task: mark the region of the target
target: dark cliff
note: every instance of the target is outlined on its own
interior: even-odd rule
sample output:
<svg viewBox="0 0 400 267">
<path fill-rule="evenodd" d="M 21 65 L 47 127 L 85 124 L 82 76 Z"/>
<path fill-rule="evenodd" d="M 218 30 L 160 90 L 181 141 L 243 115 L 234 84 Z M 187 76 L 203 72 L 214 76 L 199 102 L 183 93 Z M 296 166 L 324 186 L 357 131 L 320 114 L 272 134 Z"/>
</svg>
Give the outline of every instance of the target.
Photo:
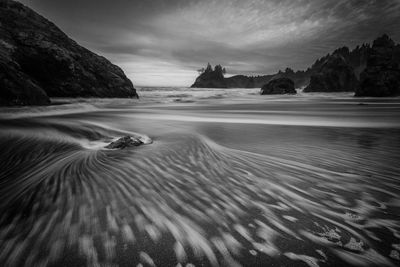
<svg viewBox="0 0 400 267">
<path fill-rule="evenodd" d="M 137 97 L 136 91 L 131 82 L 125 75 L 121 69 L 111 63 L 105 58 L 95 54 L 79 45 L 62 32 L 58 27 L 29 8 L 17 2 L 9 0 L 0 0 L 0 105 L 40 105 L 49 103 L 49 97 Z"/>
</svg>

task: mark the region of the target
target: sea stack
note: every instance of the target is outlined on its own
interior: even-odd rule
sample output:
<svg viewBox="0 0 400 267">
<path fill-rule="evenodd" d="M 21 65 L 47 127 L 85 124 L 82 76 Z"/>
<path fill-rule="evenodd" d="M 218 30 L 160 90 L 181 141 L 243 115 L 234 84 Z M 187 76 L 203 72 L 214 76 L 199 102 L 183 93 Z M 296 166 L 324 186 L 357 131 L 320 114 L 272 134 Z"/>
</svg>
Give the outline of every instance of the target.
<svg viewBox="0 0 400 267">
<path fill-rule="evenodd" d="M 1 0 L 0 5 L 0 105 L 41 105 L 50 103 L 49 97 L 137 97 L 137 93 L 131 82 L 121 69 L 104 58 L 84 48 L 71 39 L 52 23 L 29 8 L 20 3 L 9 0 Z"/>
<path fill-rule="evenodd" d="M 400 59 L 400 45 L 395 45 L 394 41 L 385 34 L 373 42 L 372 48 L 367 61 L 367 66 L 360 76 L 360 85 L 356 88 L 355 96 L 387 97 L 400 95 L 400 67 L 399 63 Z"/>
<path fill-rule="evenodd" d="M 214 69 L 212 67 L 209 62 L 204 70 L 204 68 L 200 70 L 199 71 L 200 75 L 199 76 L 195 81 L 195 83 L 190 87 L 195 88 L 227 88 L 227 86 L 224 78 L 225 70 L 221 65 L 216 65 Z"/>
<path fill-rule="evenodd" d="M 295 91 L 294 83 L 291 79 L 287 78 L 278 78 L 269 82 L 261 88 L 260 94 L 262 95 L 281 94 L 296 94 L 296 89 Z"/>
</svg>

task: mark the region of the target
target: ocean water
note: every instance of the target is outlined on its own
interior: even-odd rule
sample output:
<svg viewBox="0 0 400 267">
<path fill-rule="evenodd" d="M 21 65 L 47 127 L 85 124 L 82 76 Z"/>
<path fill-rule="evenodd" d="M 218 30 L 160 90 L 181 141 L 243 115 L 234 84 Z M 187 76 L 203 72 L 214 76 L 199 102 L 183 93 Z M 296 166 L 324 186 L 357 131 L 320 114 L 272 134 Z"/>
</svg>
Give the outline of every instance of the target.
<svg viewBox="0 0 400 267">
<path fill-rule="evenodd" d="M 54 99 L 55 105 L 46 107 L 0 108 L 0 266 L 399 266 L 400 260 L 400 98 L 354 98 L 350 93 L 316 94 L 300 94 L 293 96 L 260 96 L 257 89 L 140 88 L 141 99 Z M 124 135 L 146 136 L 152 139 L 152 144 L 121 150 L 103 149 L 109 142 Z"/>
</svg>

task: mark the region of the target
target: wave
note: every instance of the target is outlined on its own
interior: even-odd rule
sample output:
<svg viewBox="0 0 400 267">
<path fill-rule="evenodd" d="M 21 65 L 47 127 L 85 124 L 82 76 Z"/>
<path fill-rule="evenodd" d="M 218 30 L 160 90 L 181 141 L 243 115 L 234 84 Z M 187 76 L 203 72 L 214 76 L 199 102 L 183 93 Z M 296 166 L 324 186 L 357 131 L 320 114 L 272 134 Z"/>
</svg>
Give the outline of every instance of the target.
<svg viewBox="0 0 400 267">
<path fill-rule="evenodd" d="M 396 266 L 388 256 L 398 250 L 400 231 L 397 214 L 400 208 L 398 179 L 389 173 L 376 171 L 356 173 L 337 170 L 277 156 L 264 155 L 222 146 L 202 135 L 189 133 L 168 134 L 150 146 L 121 150 L 93 149 L 82 144 L 81 140 L 92 142 L 109 140 L 127 132 L 84 120 L 64 121 L 48 118 L 44 120 L 31 118 L 27 120 L 0 121 L 7 134 L 1 133 L 0 150 L 0 247 L 0 262 L 7 266 L 110 265 L 131 266 L 139 263 L 149 266 L 171 266 L 189 264 L 211 266 L 256 266 L 261 262 L 267 265 L 282 264 L 291 265 L 303 262 L 311 266 L 325 265 Z"/>
</svg>

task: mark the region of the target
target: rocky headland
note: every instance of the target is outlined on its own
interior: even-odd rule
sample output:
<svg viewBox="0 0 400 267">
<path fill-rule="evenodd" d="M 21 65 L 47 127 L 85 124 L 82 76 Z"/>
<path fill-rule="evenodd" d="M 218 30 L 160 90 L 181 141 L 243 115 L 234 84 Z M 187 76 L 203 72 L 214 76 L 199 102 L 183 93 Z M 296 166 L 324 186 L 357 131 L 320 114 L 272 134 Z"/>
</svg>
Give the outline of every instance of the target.
<svg viewBox="0 0 400 267">
<path fill-rule="evenodd" d="M 51 103 L 49 97 L 137 97 L 137 93 L 131 82 L 120 68 L 113 64 L 105 58 L 94 53 L 81 46 L 71 39 L 52 23 L 29 8 L 20 3 L 10 0 L 1 0 L 0 5 L 0 105 L 43 105 Z"/>
</svg>

